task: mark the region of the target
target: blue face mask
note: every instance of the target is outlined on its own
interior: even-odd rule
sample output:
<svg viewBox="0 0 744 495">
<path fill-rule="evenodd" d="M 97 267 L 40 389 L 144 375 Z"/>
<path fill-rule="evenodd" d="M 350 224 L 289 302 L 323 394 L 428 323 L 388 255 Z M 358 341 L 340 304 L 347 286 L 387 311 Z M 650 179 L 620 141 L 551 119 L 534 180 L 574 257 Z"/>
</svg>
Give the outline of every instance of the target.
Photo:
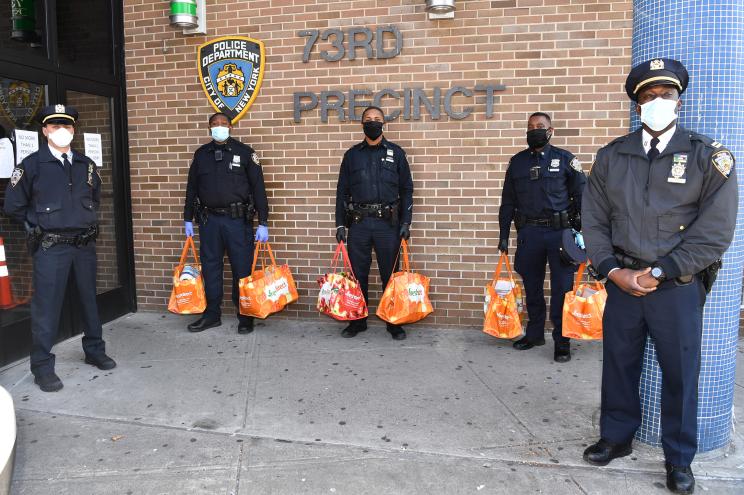
<svg viewBox="0 0 744 495">
<path fill-rule="evenodd" d="M 220 142 L 224 142 L 229 138 L 229 134 L 230 130 L 228 127 L 219 126 L 215 126 L 210 129 L 212 138 L 216 141 Z"/>
</svg>

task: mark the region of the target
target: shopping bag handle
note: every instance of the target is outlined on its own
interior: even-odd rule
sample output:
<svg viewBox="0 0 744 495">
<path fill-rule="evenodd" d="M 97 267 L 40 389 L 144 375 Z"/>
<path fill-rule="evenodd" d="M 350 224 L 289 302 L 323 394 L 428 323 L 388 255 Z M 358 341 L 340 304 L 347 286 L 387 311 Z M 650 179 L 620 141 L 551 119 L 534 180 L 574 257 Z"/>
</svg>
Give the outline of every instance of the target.
<svg viewBox="0 0 744 495">
<path fill-rule="evenodd" d="M 578 288 L 582 280 L 586 266 L 586 263 L 581 263 L 578 268 L 577 273 L 574 284 L 574 291 L 578 290 Z M 596 280 L 592 281 L 594 282 L 590 282 L 594 287 L 595 289 L 600 290 L 603 288 L 600 282 Z"/>
<path fill-rule="evenodd" d="M 352 267 L 345 245 L 343 241 L 339 241 L 331 264 L 331 271 L 335 270 L 337 266 L 340 257 L 343 261 L 343 267 L 348 269 L 353 279 L 357 280 Z"/>
<path fill-rule="evenodd" d="M 191 250 L 194 258 L 197 264 L 199 264 L 199 260 L 197 251 L 194 244 L 193 237 L 188 236 L 184 245 L 179 262 L 179 266 L 185 265 L 187 258 L 189 250 Z"/>
<path fill-rule="evenodd" d="M 408 248 L 408 244 L 405 239 L 401 239 L 400 248 L 396 256 L 396 258 L 392 266 L 394 271 L 400 257 L 401 251 L 403 254 L 402 258 L 403 266 L 403 272 L 411 272 L 409 256 L 410 257 Z"/>
<path fill-rule="evenodd" d="M 254 257 L 251 272 L 252 274 L 255 270 L 259 255 L 262 253 L 264 253 L 261 260 L 262 262 L 262 269 L 265 269 L 266 264 L 265 262 L 265 252 L 268 252 L 271 262 L 271 266 L 276 266 L 276 262 L 272 251 L 269 242 L 258 241 L 255 248 L 254 253 Z"/>
<path fill-rule="evenodd" d="M 505 264 L 506 266 L 506 270 L 510 280 L 514 283 L 513 273 L 509 261 L 507 253 L 501 253 L 496 269 L 493 276 L 493 282 L 497 282 L 500 276 L 502 269 L 502 265 Z"/>
</svg>

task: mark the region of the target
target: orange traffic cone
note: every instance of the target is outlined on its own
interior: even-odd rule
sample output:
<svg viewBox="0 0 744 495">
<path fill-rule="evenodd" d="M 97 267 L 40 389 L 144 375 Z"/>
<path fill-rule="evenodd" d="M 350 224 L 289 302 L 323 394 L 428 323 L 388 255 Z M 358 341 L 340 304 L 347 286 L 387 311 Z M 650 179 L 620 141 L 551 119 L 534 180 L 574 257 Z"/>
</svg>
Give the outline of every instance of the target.
<svg viewBox="0 0 744 495">
<path fill-rule="evenodd" d="M 0 309 L 9 309 L 18 305 L 13 296 L 6 260 L 3 237 L 0 237 Z"/>
</svg>

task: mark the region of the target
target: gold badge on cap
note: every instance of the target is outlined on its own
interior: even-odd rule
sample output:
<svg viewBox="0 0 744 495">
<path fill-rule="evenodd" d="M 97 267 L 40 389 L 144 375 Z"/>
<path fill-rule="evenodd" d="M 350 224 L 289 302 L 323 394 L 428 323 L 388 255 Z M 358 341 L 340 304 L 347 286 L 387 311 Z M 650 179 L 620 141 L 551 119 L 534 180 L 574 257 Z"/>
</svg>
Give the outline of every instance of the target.
<svg viewBox="0 0 744 495">
<path fill-rule="evenodd" d="M 58 113 L 65 113 L 65 106 L 61 104 L 57 104 L 55 107 L 55 112 Z"/>
<path fill-rule="evenodd" d="M 664 68 L 664 61 L 660 59 L 657 59 L 650 62 L 650 70 L 663 70 Z"/>
</svg>

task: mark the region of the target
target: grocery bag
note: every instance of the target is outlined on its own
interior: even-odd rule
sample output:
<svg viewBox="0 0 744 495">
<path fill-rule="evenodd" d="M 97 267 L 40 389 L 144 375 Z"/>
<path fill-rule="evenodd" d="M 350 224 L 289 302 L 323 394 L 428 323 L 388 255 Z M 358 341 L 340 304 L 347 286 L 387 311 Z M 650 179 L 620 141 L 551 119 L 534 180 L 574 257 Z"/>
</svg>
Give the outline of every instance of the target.
<svg viewBox="0 0 744 495">
<path fill-rule="evenodd" d="M 376 312 L 377 316 L 383 320 L 392 324 L 399 325 L 413 323 L 424 318 L 432 312 L 433 308 L 428 295 L 430 279 L 423 275 L 411 272 L 407 242 L 402 239 L 401 244 L 403 270 L 395 273 L 391 277 L 384 291 Z"/>
<path fill-rule="evenodd" d="M 264 318 L 283 309 L 289 304 L 298 299 L 298 293 L 288 265 L 277 265 L 269 242 L 257 242 L 254 252 L 254 258 L 250 275 L 239 280 L 239 312 L 243 315 Z M 262 260 L 260 271 L 256 270 L 256 266 L 260 255 Z M 271 263 L 267 267 L 265 260 L 265 253 L 268 253 Z"/>
<path fill-rule="evenodd" d="M 358 320 L 368 316 L 368 309 L 359 283 L 354 275 L 344 243 L 339 241 L 332 262 L 330 271 L 318 279 L 320 290 L 316 307 L 318 311 L 340 321 Z M 339 258 L 343 261 L 343 272 L 335 272 Z"/>
<path fill-rule="evenodd" d="M 484 308 L 485 314 L 483 332 L 498 338 L 509 339 L 521 338 L 524 334 L 520 316 L 523 305 L 521 289 L 515 280 L 506 254 L 502 252 L 494 274 L 493 279 L 486 287 L 486 296 Z M 507 278 L 501 278 L 501 271 L 505 264 Z"/>
<path fill-rule="evenodd" d="M 201 272 L 201 267 L 194 244 L 193 237 L 188 236 L 184 245 L 179 263 L 174 270 L 173 279 L 173 287 L 169 301 L 168 310 L 177 314 L 194 314 L 203 313 L 206 308 L 206 299 L 203 280 Z M 190 264 L 186 264 L 189 249 L 192 252 L 195 262 Z"/>
<path fill-rule="evenodd" d="M 565 294 L 564 298 L 562 322 L 562 335 L 567 338 L 586 340 L 602 340 L 602 319 L 607 296 L 606 290 L 602 284 L 598 281 L 583 283 L 582 280 L 586 264 L 581 264 L 577 272 L 573 290 Z"/>
</svg>

